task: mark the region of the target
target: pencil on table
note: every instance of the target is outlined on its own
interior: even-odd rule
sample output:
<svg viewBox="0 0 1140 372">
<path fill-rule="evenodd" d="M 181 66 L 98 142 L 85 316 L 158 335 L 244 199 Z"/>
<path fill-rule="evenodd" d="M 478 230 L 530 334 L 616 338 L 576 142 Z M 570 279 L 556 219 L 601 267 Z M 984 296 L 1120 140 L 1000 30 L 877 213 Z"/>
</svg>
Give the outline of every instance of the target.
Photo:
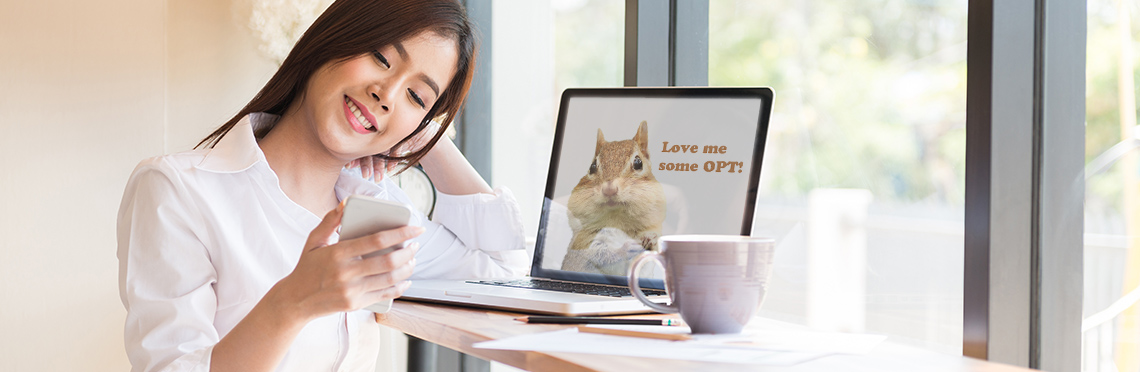
<svg viewBox="0 0 1140 372">
<path fill-rule="evenodd" d="M 673 319 L 642 319 L 620 318 L 594 317 L 575 317 L 553 316 L 527 316 L 515 318 L 515 320 L 533 324 L 537 323 L 558 324 L 608 324 L 631 325 L 652 325 L 675 326 L 680 325 L 680 321 Z"/>
<path fill-rule="evenodd" d="M 650 332 L 646 332 L 626 330 L 603 328 L 590 327 L 586 326 L 579 326 L 577 331 L 584 333 L 589 333 L 613 335 L 631 337 L 635 337 L 659 339 L 678 341 L 686 340 L 690 340 L 692 336 L 685 334 L 671 334 Z"/>
</svg>

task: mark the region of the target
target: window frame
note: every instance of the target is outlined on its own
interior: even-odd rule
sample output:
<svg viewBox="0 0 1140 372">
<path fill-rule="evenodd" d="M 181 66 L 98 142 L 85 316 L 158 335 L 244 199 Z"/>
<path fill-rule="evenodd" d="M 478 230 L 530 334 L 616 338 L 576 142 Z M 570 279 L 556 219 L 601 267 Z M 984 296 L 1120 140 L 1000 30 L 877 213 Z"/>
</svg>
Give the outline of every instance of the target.
<svg viewBox="0 0 1140 372">
<path fill-rule="evenodd" d="M 1083 240 L 1085 72 L 1087 5 L 1085 1 L 1037 0 L 1033 2 L 970 0 L 968 34 L 967 133 L 963 355 L 1045 370 L 1079 370 L 1083 280 Z"/>
<path fill-rule="evenodd" d="M 967 103 L 966 190 L 964 230 L 963 355 L 1046 370 L 1078 370 L 1080 366 L 1080 333 L 1083 273 L 1083 211 L 1084 95 L 1087 1 L 1036 0 L 1031 2 L 969 0 Z M 708 0 L 626 1 L 624 81 L 625 86 L 703 86 L 708 84 Z M 490 119 L 490 53 L 482 53 L 475 84 L 462 118 L 461 147 L 482 175 L 490 179 L 491 126 Z M 472 16 L 481 26 L 485 51 L 490 51 L 490 11 L 484 18 Z M 479 7 L 477 1 L 466 1 L 470 10 Z"/>
</svg>

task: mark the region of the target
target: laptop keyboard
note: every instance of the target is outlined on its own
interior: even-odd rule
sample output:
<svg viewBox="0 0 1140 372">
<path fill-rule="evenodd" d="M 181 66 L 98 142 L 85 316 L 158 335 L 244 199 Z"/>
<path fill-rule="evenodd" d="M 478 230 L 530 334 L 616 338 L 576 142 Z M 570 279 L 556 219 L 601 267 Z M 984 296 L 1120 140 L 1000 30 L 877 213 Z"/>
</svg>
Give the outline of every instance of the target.
<svg viewBox="0 0 1140 372">
<path fill-rule="evenodd" d="M 604 296 L 615 297 L 630 297 L 632 295 L 628 287 L 583 283 L 578 283 L 547 280 L 534 278 L 530 279 L 515 279 L 493 280 L 468 281 L 468 283 L 524 288 Z M 666 295 L 666 292 L 662 290 L 642 288 L 643 293 L 648 296 L 661 295 Z"/>
</svg>

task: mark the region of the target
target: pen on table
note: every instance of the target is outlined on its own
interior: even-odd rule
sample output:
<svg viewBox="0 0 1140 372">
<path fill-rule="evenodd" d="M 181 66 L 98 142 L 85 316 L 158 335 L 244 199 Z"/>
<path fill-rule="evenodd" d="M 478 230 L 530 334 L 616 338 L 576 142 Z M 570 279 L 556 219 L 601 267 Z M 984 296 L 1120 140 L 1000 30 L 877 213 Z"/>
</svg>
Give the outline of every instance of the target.
<svg viewBox="0 0 1140 372">
<path fill-rule="evenodd" d="M 660 339 L 678 341 L 689 340 L 693 338 L 687 334 L 677 334 L 633 331 L 620 329 L 602 328 L 583 326 L 578 326 L 578 331 L 582 333 L 589 333 L 633 337 Z"/>
<path fill-rule="evenodd" d="M 552 316 L 527 316 L 514 319 L 528 323 L 568 324 L 609 324 L 632 325 L 656 325 L 675 326 L 680 325 L 680 321 L 672 319 L 640 319 L 618 318 L 594 317 L 574 317 Z"/>
</svg>

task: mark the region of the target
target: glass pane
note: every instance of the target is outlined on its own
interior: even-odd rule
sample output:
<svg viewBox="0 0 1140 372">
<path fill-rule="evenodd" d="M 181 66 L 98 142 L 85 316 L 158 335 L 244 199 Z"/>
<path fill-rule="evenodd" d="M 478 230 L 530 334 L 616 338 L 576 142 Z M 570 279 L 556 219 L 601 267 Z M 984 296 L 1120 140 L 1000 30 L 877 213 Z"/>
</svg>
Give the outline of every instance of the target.
<svg viewBox="0 0 1140 372">
<path fill-rule="evenodd" d="M 1134 22 L 1140 12 L 1140 4 L 1126 0 L 1088 0 L 1086 95 L 1086 173 L 1083 322 L 1082 327 L 1082 371 L 1140 371 L 1140 306 L 1135 305 L 1140 298 L 1140 251 L 1137 246 L 1140 241 L 1140 179 L 1138 175 L 1137 104 L 1137 78 L 1140 74 L 1135 51 L 1140 47 L 1140 26 Z"/>
<path fill-rule="evenodd" d="M 893 341 L 953 354 L 961 354 L 962 314 L 967 0 L 784 1 L 710 0 L 710 85 L 733 86 L 748 85 L 771 86 L 776 94 L 762 173 L 754 234 L 773 236 L 778 240 L 775 274 L 760 315 L 822 329 L 886 334 Z"/>
<path fill-rule="evenodd" d="M 622 85 L 624 30 L 624 0 L 498 0 L 493 3 L 493 154 L 492 162 L 493 184 L 510 186 L 520 205 L 527 234 L 533 239 L 536 233 L 544 190 L 555 121 L 561 92 L 568 87 L 614 87 Z"/>
</svg>

